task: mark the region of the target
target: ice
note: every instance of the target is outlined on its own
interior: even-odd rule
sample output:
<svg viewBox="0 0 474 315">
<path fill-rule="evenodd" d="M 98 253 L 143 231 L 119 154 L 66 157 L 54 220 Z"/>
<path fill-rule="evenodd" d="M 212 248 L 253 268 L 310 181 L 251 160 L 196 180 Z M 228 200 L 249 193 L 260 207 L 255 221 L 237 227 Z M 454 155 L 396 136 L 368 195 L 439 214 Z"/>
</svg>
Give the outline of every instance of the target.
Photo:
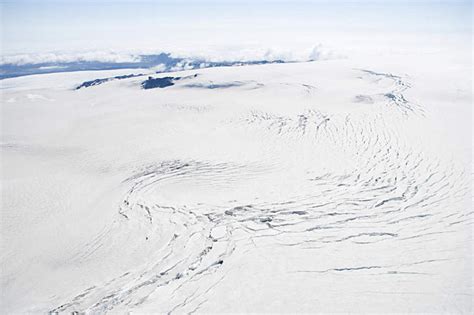
<svg viewBox="0 0 474 315">
<path fill-rule="evenodd" d="M 472 313 L 472 294 L 471 115 L 470 83 L 464 80 L 471 70 L 465 64 L 443 60 L 447 64 L 436 68 L 437 58 L 414 63 L 388 62 L 381 58 L 219 67 L 158 74 L 153 74 L 153 80 L 182 77 L 164 88 L 142 89 L 151 72 L 136 70 L 47 74 L 2 80 L 2 189 L 1 308 L 4 313 L 47 312 L 126 313 L 315 312 Z M 75 89 L 84 82 L 116 77 L 96 85 Z"/>
</svg>

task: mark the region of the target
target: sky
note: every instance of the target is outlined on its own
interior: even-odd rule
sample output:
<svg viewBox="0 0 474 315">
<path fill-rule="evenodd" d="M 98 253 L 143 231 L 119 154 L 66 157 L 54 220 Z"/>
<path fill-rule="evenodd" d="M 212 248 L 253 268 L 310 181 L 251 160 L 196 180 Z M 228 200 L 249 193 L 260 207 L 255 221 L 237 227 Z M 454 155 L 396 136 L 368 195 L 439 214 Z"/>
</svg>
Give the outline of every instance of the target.
<svg viewBox="0 0 474 315">
<path fill-rule="evenodd" d="M 227 55 L 237 52 L 244 53 L 255 51 L 308 51 L 317 44 L 340 55 L 352 50 L 407 49 L 411 47 L 431 49 L 442 46 L 470 45 L 472 34 L 472 1 L 464 1 L 266 1 L 115 1 L 99 0 L 65 1 L 1 0 L 2 55 L 29 54 L 87 51 L 146 52 L 167 51 L 181 53 Z"/>
</svg>

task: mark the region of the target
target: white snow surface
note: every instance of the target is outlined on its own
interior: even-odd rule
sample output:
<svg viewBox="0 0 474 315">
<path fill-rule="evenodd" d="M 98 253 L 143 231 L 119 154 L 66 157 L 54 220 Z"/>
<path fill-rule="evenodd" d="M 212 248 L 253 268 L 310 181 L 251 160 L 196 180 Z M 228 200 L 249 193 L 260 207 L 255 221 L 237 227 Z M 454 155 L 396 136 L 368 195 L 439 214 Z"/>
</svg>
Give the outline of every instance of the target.
<svg viewBox="0 0 474 315">
<path fill-rule="evenodd" d="M 154 75 L 158 77 L 195 75 L 166 88 L 142 90 L 140 84 L 147 76 L 114 81 L 74 91 L 82 81 L 141 71 L 80 72 L 29 76 L 1 81 L 2 104 L 1 243 L 1 313 L 85 312 L 90 313 L 168 313 L 279 312 L 472 313 L 472 307 L 471 100 L 470 67 L 456 60 L 444 60 L 443 67 L 436 57 L 407 64 L 393 60 L 342 60 L 205 69 Z"/>
</svg>

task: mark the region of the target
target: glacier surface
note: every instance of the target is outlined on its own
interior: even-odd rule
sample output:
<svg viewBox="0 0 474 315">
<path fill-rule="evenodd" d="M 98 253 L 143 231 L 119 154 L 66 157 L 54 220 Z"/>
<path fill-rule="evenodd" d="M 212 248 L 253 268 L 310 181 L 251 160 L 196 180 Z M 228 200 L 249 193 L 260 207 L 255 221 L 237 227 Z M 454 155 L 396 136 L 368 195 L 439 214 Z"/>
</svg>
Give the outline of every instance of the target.
<svg viewBox="0 0 474 315">
<path fill-rule="evenodd" d="M 220 67 L 159 74 L 143 69 L 42 74 L 2 80 L 2 162 L 1 185 L 2 192 L 1 309 L 6 313 L 40 312 L 136 313 L 309 312 L 407 312 L 472 313 L 471 94 L 468 69 L 456 63 L 436 69 L 437 60 L 411 65 L 385 61 L 330 60 L 317 62 Z M 187 77 L 163 88 L 143 89 L 142 84 L 151 74 L 154 78 Z M 83 82 L 117 76 L 124 78 L 76 89 Z"/>
</svg>

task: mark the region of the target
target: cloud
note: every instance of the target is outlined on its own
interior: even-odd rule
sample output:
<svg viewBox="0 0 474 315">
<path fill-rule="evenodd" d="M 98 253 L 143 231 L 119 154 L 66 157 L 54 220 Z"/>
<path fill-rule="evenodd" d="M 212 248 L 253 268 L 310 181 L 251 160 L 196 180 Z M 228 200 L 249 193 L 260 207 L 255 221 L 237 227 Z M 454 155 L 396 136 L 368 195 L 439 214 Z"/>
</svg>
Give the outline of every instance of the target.
<svg viewBox="0 0 474 315">
<path fill-rule="evenodd" d="M 157 72 L 162 72 L 166 70 L 167 68 L 168 67 L 164 64 L 159 64 L 157 65 L 152 67 L 149 69 Z"/>
<path fill-rule="evenodd" d="M 296 62 L 331 59 L 338 59 L 343 56 L 338 54 L 318 44 L 308 48 L 269 47 L 271 48 L 224 46 L 218 48 L 214 47 L 207 49 L 175 49 L 171 48 L 167 51 L 173 58 L 184 59 L 176 64 L 171 70 L 175 71 L 191 69 L 196 67 L 196 62 L 201 63 L 201 67 L 206 67 L 209 63 L 216 62 L 238 62 L 261 61 L 275 61 Z M 157 55 L 164 52 L 156 50 L 149 49 L 141 51 L 136 50 L 132 52 L 102 51 L 70 52 L 55 52 L 32 54 L 22 54 L 2 56 L 0 60 L 0 65 L 14 65 L 18 66 L 27 65 L 49 64 L 46 66 L 59 66 L 66 63 L 89 62 L 116 63 L 139 63 L 148 56 Z M 164 71 L 167 65 L 159 64 L 152 68 L 157 71 Z"/>
<path fill-rule="evenodd" d="M 231 61 L 229 62 L 241 61 L 245 62 L 252 61 L 260 61 L 264 60 L 269 61 L 275 61 L 279 60 L 287 62 L 297 62 L 317 60 L 337 59 L 344 58 L 342 54 L 334 52 L 330 49 L 324 47 L 320 44 L 304 48 L 273 47 L 266 48 L 258 47 L 242 47 L 228 46 L 217 49 L 216 48 L 197 51 L 182 50 L 174 51 L 170 51 L 174 57 L 182 58 L 186 58 L 194 60 L 201 60 L 207 62 L 218 62 Z"/>
<path fill-rule="evenodd" d="M 35 54 L 22 54 L 2 56 L 0 61 L 0 65 L 4 65 L 8 64 L 15 65 L 40 64 L 43 63 L 60 63 L 83 62 L 95 61 L 98 62 L 116 63 L 139 62 L 141 59 L 139 55 L 106 51 L 91 51 L 89 52 L 81 52 L 65 53 L 55 52 Z"/>
</svg>

